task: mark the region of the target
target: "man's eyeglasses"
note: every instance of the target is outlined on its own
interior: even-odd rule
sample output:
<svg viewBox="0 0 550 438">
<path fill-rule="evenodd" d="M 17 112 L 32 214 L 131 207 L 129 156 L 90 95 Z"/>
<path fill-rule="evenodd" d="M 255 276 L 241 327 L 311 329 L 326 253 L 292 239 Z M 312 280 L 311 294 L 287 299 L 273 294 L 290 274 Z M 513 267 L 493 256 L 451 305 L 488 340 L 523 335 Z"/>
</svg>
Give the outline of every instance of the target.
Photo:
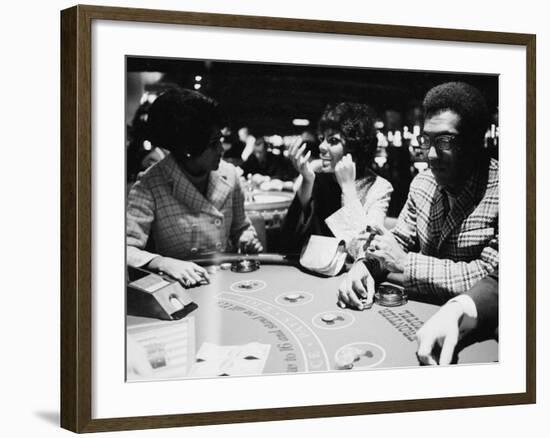
<svg viewBox="0 0 550 438">
<path fill-rule="evenodd" d="M 456 146 L 458 135 L 452 135 L 448 134 L 440 135 L 433 137 L 426 134 L 419 137 L 420 148 L 424 150 L 429 150 L 433 146 L 436 150 L 447 151 L 452 149 Z"/>
</svg>

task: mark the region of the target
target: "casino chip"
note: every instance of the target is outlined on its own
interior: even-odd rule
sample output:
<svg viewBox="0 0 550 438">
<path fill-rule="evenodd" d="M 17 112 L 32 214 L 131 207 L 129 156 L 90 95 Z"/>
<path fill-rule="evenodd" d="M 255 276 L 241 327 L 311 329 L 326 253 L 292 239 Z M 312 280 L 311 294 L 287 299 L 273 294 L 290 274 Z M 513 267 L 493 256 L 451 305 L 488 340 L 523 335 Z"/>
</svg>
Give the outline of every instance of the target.
<svg viewBox="0 0 550 438">
<path fill-rule="evenodd" d="M 256 284 L 254 281 L 243 281 L 238 287 L 238 288 L 243 289 L 247 289 L 249 290 L 254 288 Z"/>
<path fill-rule="evenodd" d="M 248 280 L 243 280 L 233 283 L 230 287 L 231 290 L 235 292 L 245 292 L 247 293 L 252 292 L 256 292 L 265 288 L 266 284 L 264 281 L 256 279 L 252 279 Z"/>
<path fill-rule="evenodd" d="M 345 319 L 344 317 L 340 315 L 336 315 L 331 313 L 326 313 L 321 316 L 321 320 L 327 324 L 333 324 L 337 321 L 345 321 Z"/>
<path fill-rule="evenodd" d="M 298 291 L 294 290 L 282 293 L 275 297 L 274 301 L 278 304 L 284 306 L 299 306 L 304 305 L 311 302 L 314 298 L 312 294 L 308 292 L 302 291 Z"/>
<path fill-rule="evenodd" d="M 343 353 L 339 355 L 340 356 L 336 358 L 335 363 L 337 369 L 344 370 L 348 370 L 353 368 L 354 360 L 354 355 L 348 352 L 347 353 Z"/>
<path fill-rule="evenodd" d="M 378 366 L 383 363 L 386 357 L 386 351 L 380 346 L 370 342 L 358 342 L 346 345 L 337 350 L 334 357 L 336 369 L 347 370 L 351 369 L 362 370 Z"/>
<path fill-rule="evenodd" d="M 337 316 L 337 315 L 330 313 L 326 313 L 321 316 L 321 320 L 325 322 L 330 324 L 335 322 L 338 317 Z"/>
<path fill-rule="evenodd" d="M 359 361 L 364 352 L 358 348 L 354 347 L 346 347 L 338 352 L 335 359 L 335 364 L 338 369 L 348 369 L 348 370 L 353 368 L 355 362 Z"/>
<path fill-rule="evenodd" d="M 315 315 L 312 319 L 312 324 L 316 327 L 322 329 L 342 329 L 351 325 L 354 323 L 355 319 L 352 313 L 348 312 L 344 312 L 336 310 L 330 310 L 328 311 L 322 312 Z"/>
<path fill-rule="evenodd" d="M 290 293 L 285 295 L 284 299 L 287 301 L 294 303 L 301 299 L 305 299 L 304 295 L 295 293 Z"/>
</svg>

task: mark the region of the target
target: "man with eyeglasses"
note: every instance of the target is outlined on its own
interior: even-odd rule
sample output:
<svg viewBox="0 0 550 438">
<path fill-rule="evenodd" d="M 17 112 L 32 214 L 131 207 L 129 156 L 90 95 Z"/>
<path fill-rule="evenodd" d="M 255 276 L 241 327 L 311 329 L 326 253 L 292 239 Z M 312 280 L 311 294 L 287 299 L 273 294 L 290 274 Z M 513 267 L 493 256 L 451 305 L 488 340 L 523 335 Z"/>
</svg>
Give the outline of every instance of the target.
<svg viewBox="0 0 550 438">
<path fill-rule="evenodd" d="M 484 137 L 489 121 L 487 105 L 480 91 L 466 83 L 452 82 L 436 86 L 428 92 L 423 102 L 425 118 L 421 147 L 426 151 L 430 169 L 416 176 L 411 185 L 407 200 L 394 229 L 390 231 L 380 228 L 374 229 L 375 237 L 359 236 L 367 242 L 363 257 L 353 265 L 339 288 L 338 301 L 340 306 L 362 309 L 370 307 L 374 294 L 374 283 L 387 279 L 402 282 L 410 296 L 417 296 L 432 302 L 441 303 L 468 290 L 477 282 L 496 269 L 498 265 L 498 212 L 499 208 L 498 161 L 488 158 L 484 148 Z"/>
</svg>

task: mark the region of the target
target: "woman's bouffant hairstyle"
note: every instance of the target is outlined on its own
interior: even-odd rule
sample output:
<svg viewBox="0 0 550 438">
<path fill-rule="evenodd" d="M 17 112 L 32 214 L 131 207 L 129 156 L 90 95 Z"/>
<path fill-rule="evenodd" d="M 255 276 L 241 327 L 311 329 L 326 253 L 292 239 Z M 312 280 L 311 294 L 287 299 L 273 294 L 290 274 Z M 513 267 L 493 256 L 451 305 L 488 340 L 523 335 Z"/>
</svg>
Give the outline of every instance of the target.
<svg viewBox="0 0 550 438">
<path fill-rule="evenodd" d="M 222 126 L 222 118 L 218 103 L 214 100 L 196 91 L 173 87 L 162 93 L 154 102 L 149 110 L 148 123 L 149 139 L 154 146 L 170 150 L 176 161 L 181 162 L 190 156 L 194 157 L 199 155 L 208 147 L 211 137 L 213 128 Z"/>
<path fill-rule="evenodd" d="M 338 131 L 344 140 L 345 146 L 345 153 L 350 153 L 356 165 L 357 177 L 362 177 L 369 172 L 370 166 L 376 151 L 377 145 L 376 133 L 374 125 L 375 115 L 374 111 L 366 104 L 344 102 L 336 105 L 331 105 L 327 106 L 319 122 L 319 131 L 322 133 L 328 130 Z"/>
<path fill-rule="evenodd" d="M 447 110 L 455 112 L 460 118 L 459 128 L 464 135 L 468 140 L 465 144 L 471 148 L 476 149 L 482 148 L 484 137 L 490 121 L 489 113 L 485 98 L 478 89 L 464 82 L 449 82 L 437 86 L 428 91 L 424 99 L 423 103 L 425 114 L 425 120 Z"/>
</svg>

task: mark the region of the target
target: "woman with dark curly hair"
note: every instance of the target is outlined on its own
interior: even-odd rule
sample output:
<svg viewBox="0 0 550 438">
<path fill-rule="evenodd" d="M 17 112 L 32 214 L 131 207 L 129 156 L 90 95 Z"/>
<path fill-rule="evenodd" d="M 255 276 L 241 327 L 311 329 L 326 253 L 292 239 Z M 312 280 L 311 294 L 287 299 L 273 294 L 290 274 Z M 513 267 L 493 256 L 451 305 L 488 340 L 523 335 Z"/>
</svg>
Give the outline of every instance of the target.
<svg viewBox="0 0 550 438">
<path fill-rule="evenodd" d="M 232 165 L 222 161 L 221 128 L 222 124 L 217 102 L 197 92 L 190 90 L 175 88 L 162 93 L 153 103 L 148 114 L 149 139 L 154 146 L 169 150 L 170 154 L 147 170 L 132 188 L 128 196 L 126 237 L 127 241 L 127 264 L 134 267 L 143 267 L 164 272 L 187 286 L 193 285 L 208 277 L 207 272 L 201 267 L 185 259 L 208 253 L 232 251 L 241 246 L 248 252 L 260 252 L 262 247 L 244 209 L 244 196 L 236 168 Z"/>
<path fill-rule="evenodd" d="M 370 167 L 377 145 L 374 124 L 374 114 L 371 108 L 364 104 L 343 102 L 333 106 L 327 106 L 319 122 L 320 144 L 320 160 L 315 164 L 309 161 L 311 152 L 305 153 L 305 145 L 294 145 L 289 152 L 290 159 L 301 176 L 301 181 L 295 197 L 289 209 L 282 231 L 286 251 L 298 253 L 311 234 L 333 236 L 324 220 L 342 207 L 359 201 L 366 214 L 369 224 L 382 226 L 386 214 L 393 189 L 390 183 L 373 172 Z"/>
</svg>

